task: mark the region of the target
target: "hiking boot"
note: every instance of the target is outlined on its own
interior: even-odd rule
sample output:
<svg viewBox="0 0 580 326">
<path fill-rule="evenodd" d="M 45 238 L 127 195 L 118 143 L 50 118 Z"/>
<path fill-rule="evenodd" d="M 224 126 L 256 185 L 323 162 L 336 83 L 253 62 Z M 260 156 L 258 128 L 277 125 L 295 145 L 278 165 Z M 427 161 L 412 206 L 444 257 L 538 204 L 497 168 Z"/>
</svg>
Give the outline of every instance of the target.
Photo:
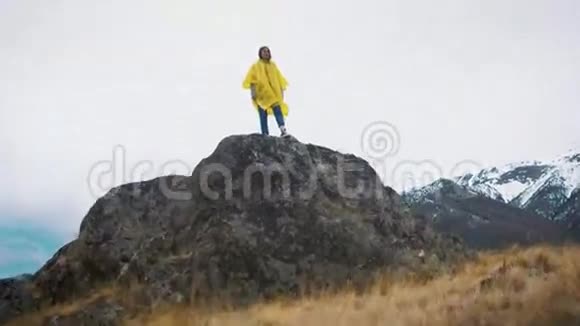
<svg viewBox="0 0 580 326">
<path fill-rule="evenodd" d="M 289 135 L 285 126 L 281 126 L 283 127 L 280 127 L 281 133 L 281 137 L 285 137 L 289 136 Z"/>
</svg>

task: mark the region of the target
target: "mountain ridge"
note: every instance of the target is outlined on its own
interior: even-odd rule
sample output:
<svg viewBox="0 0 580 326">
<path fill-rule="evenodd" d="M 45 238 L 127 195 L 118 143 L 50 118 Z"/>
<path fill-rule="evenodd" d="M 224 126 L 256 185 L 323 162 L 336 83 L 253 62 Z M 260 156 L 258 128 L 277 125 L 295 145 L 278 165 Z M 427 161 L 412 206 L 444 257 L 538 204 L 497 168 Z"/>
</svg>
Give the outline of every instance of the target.
<svg viewBox="0 0 580 326">
<path fill-rule="evenodd" d="M 576 217 L 559 214 L 567 204 L 576 190 L 580 188 L 580 152 L 571 150 L 550 160 L 542 160 L 524 161 L 485 168 L 475 173 L 470 173 L 453 178 L 452 180 L 476 193 L 540 215 L 551 220 L 561 219 L 563 221 Z"/>
<path fill-rule="evenodd" d="M 426 216 L 432 220 L 435 228 L 439 232 L 457 235 L 469 246 L 475 249 L 502 249 L 514 245 L 528 245 L 540 243 L 560 243 L 565 232 L 562 226 L 552 222 L 539 215 L 488 197 L 481 194 L 450 179 L 439 179 L 424 187 L 402 194 L 403 201 L 412 209 L 414 213 Z"/>
<path fill-rule="evenodd" d="M 506 244 L 515 243 L 530 243 L 547 240 L 552 243 L 580 239 L 580 153 L 573 150 L 549 160 L 536 160 L 522 161 L 484 168 L 474 173 L 470 173 L 448 179 L 439 179 L 425 186 L 412 189 L 401 194 L 406 203 L 416 212 L 430 217 L 439 231 L 447 231 L 461 235 L 464 241 L 476 247 L 495 248 L 496 244 L 487 242 L 483 244 L 471 238 L 488 234 L 484 239 L 495 238 Z M 482 220 L 488 224 L 474 224 L 474 216 L 484 215 L 488 217 Z M 514 233 L 506 234 L 502 228 L 512 229 Z M 486 215 L 490 211 L 496 212 L 494 216 Z M 530 233 L 539 235 L 531 240 Z M 545 219 L 545 223 L 538 219 Z"/>
</svg>

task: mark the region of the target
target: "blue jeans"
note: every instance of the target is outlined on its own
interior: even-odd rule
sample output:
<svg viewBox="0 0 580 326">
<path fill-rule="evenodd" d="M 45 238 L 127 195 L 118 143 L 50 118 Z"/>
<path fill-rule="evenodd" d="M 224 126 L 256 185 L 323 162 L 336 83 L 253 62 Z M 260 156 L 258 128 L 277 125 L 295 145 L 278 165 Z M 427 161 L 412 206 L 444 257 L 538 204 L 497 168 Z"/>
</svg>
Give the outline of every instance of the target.
<svg viewBox="0 0 580 326">
<path fill-rule="evenodd" d="M 261 108 L 258 109 L 259 114 L 261 127 L 261 131 L 263 135 L 269 135 L 268 124 L 268 116 L 266 111 Z M 276 105 L 272 107 L 278 126 L 280 127 L 284 126 L 284 119 L 279 105 Z"/>
</svg>

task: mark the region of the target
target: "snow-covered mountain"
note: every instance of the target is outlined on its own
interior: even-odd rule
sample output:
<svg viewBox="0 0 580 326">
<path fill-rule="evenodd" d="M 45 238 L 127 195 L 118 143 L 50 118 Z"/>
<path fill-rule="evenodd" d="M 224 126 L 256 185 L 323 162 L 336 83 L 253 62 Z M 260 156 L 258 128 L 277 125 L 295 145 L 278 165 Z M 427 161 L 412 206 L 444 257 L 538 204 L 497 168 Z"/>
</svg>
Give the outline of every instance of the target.
<svg viewBox="0 0 580 326">
<path fill-rule="evenodd" d="M 467 188 L 469 187 L 462 186 L 452 180 L 444 179 L 439 179 L 425 186 L 402 194 L 403 198 L 407 203 L 412 205 L 424 202 L 433 203 L 439 201 L 444 196 L 448 196 L 452 195 L 453 197 L 462 199 L 480 196 L 480 194 Z"/>
<path fill-rule="evenodd" d="M 457 235 L 471 248 L 480 249 L 496 249 L 510 246 L 515 244 L 528 245 L 545 242 L 552 243 L 557 243 L 565 238 L 565 228 L 560 224 L 546 219 L 539 215 L 480 194 L 451 180 L 445 179 L 439 179 L 428 185 L 402 194 L 403 201 L 417 214 L 430 218 L 436 230 Z"/>
<path fill-rule="evenodd" d="M 471 246 L 484 248 L 517 243 L 530 243 L 547 240 L 551 242 L 557 239 L 575 239 L 580 241 L 580 152 L 571 152 L 549 161 L 533 161 L 514 163 L 502 166 L 486 168 L 474 174 L 467 174 L 451 180 L 441 179 L 423 187 L 404 192 L 401 198 L 417 213 L 430 217 L 439 231 L 450 232 L 460 235 Z"/>
<path fill-rule="evenodd" d="M 549 161 L 531 161 L 515 163 L 484 169 L 475 174 L 468 174 L 458 177 L 454 181 L 472 191 L 480 194 L 538 214 L 550 219 L 567 218 L 559 213 L 572 197 L 574 191 L 580 188 L 580 152 L 571 152 Z"/>
</svg>

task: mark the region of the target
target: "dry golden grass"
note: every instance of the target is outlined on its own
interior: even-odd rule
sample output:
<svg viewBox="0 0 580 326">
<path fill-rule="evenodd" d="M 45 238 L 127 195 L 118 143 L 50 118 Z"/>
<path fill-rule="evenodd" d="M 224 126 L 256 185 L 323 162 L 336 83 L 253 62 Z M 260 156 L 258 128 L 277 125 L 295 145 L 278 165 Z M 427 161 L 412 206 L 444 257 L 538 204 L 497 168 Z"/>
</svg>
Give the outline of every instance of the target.
<svg viewBox="0 0 580 326">
<path fill-rule="evenodd" d="M 476 262 L 468 263 L 454 276 L 445 276 L 430 281 L 412 280 L 392 282 L 386 277 L 378 282 L 371 291 L 358 295 L 353 291 L 345 291 L 337 295 L 324 295 L 292 301 L 284 300 L 256 305 L 242 310 L 204 312 L 183 308 L 160 311 L 152 315 L 127 322 L 127 326 L 147 325 L 170 326 L 194 325 L 213 326 L 266 326 L 383 325 L 399 326 L 432 325 L 580 325 L 580 247 L 540 247 L 525 249 L 513 249 L 500 252 L 482 254 Z"/>
<path fill-rule="evenodd" d="M 453 275 L 447 275 L 430 280 L 413 277 L 403 280 L 394 281 L 387 276 L 377 282 L 373 288 L 362 294 L 348 289 L 332 294 L 321 294 L 294 300 L 280 299 L 273 302 L 257 304 L 245 309 L 212 310 L 193 307 L 171 307 L 131 320 L 126 321 L 125 326 L 251 326 L 295 326 L 390 325 L 395 326 L 436 325 L 580 325 L 580 247 L 568 246 L 564 247 L 537 247 L 525 249 L 515 249 L 481 254 L 476 261 L 465 264 Z M 51 308 L 50 313 L 63 315 L 74 310 L 79 304 Z M 12 323 L 9 325 L 28 325 L 21 323 Z M 111 295 L 118 297 L 118 293 Z"/>
<path fill-rule="evenodd" d="M 79 300 L 65 304 L 58 305 L 47 308 L 39 312 L 26 315 L 17 319 L 11 321 L 6 324 L 6 326 L 24 326 L 41 325 L 47 316 L 60 315 L 67 315 L 79 310 L 84 306 L 89 304 L 101 298 L 106 298 L 115 296 L 117 291 L 111 287 L 103 287 L 102 289 L 81 300 Z"/>
</svg>

